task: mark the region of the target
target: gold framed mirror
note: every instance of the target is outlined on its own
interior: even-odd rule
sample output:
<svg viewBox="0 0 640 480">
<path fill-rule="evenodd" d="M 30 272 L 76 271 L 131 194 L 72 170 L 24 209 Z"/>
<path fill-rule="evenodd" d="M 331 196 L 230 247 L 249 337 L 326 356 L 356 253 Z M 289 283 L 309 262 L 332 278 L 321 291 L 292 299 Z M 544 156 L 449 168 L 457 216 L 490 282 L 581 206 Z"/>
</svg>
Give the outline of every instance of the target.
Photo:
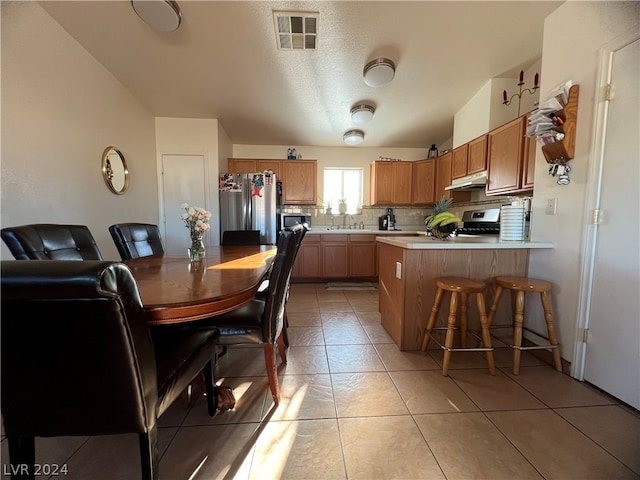
<svg viewBox="0 0 640 480">
<path fill-rule="evenodd" d="M 115 194 L 119 195 L 125 193 L 129 185 L 129 174 L 126 161 L 123 154 L 116 148 L 111 145 L 104 150 L 102 157 L 102 172 L 104 180 L 108 188 Z"/>
</svg>

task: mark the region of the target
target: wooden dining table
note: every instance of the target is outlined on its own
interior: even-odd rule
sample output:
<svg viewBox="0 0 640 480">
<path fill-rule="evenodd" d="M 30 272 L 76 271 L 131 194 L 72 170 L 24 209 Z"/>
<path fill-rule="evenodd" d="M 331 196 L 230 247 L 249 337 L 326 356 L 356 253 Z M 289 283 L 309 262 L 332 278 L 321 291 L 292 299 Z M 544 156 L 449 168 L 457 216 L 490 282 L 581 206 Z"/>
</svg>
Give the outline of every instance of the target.
<svg viewBox="0 0 640 480">
<path fill-rule="evenodd" d="M 138 286 L 149 324 L 176 324 L 206 318 L 236 309 L 253 298 L 273 263 L 277 249 L 269 244 L 259 246 L 224 246 L 207 248 L 205 261 L 193 263 L 185 256 L 151 256 L 128 260 L 125 262 L 131 270 Z"/>
</svg>

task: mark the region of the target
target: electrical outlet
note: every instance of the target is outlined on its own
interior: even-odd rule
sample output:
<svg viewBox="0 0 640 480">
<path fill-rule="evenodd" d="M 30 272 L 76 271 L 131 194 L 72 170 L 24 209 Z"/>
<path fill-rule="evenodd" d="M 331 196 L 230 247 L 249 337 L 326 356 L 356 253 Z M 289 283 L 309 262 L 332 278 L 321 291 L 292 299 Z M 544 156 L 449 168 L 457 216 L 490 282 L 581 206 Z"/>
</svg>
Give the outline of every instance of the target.
<svg viewBox="0 0 640 480">
<path fill-rule="evenodd" d="M 545 213 L 545 215 L 555 215 L 557 210 L 557 198 L 548 198 L 546 202 Z"/>
<path fill-rule="evenodd" d="M 396 262 L 396 273 L 395 271 L 396 278 L 400 279 L 402 278 L 401 275 L 402 266 L 401 262 Z"/>
</svg>

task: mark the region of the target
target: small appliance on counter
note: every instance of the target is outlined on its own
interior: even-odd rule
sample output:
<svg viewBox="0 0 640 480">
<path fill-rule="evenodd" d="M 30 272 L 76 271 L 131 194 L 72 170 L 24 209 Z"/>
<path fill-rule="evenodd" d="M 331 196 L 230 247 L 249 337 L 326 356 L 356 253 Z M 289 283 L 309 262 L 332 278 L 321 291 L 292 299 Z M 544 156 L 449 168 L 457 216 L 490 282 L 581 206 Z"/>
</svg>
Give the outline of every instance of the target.
<svg viewBox="0 0 640 480">
<path fill-rule="evenodd" d="M 500 234 L 500 208 L 491 208 L 487 209 L 469 210 L 464 212 L 462 218 L 463 226 L 456 230 L 456 235 L 491 235 L 495 236 Z"/>
<path fill-rule="evenodd" d="M 395 230 L 395 216 L 392 208 L 387 208 L 387 214 L 379 216 L 379 230 Z"/>
<path fill-rule="evenodd" d="M 303 213 L 280 213 L 279 218 L 278 229 L 279 231 L 286 227 L 291 227 L 300 224 L 307 223 L 308 226 L 311 227 L 311 215 Z"/>
</svg>

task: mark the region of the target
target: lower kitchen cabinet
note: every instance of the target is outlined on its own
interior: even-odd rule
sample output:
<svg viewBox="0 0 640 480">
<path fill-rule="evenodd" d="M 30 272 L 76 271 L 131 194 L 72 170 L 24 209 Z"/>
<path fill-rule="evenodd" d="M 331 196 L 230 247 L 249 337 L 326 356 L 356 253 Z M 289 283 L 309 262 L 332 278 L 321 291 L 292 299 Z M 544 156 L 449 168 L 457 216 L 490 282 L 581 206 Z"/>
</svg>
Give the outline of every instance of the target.
<svg viewBox="0 0 640 480">
<path fill-rule="evenodd" d="M 322 235 L 322 276 L 325 278 L 341 278 L 348 277 L 348 256 L 348 235 L 333 234 L 331 235 Z"/>
<path fill-rule="evenodd" d="M 357 235 L 349 235 L 349 277 L 375 277 L 377 273 L 376 240 L 376 235 L 370 235 L 359 234 Z"/>
<path fill-rule="evenodd" d="M 302 243 L 298 252 L 292 273 L 292 278 L 317 278 L 321 277 L 321 242 L 320 236 L 314 235 L 306 235 Z"/>
</svg>

